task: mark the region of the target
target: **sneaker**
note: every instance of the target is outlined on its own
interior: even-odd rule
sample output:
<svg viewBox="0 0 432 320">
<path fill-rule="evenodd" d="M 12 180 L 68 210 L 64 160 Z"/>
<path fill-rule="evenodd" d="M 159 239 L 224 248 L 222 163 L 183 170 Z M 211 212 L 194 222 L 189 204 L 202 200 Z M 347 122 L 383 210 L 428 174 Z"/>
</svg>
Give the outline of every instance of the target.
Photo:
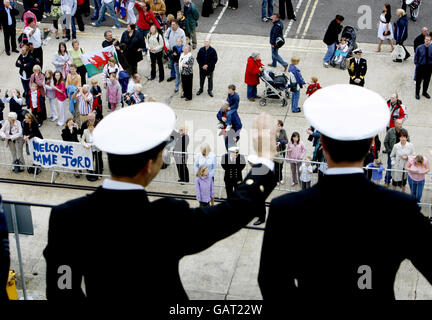
<svg viewBox="0 0 432 320">
<path fill-rule="evenodd" d="M 263 22 L 267 22 L 270 20 L 266 17 L 265 17 L 263 18 L 262 19 Z"/>
<path fill-rule="evenodd" d="M 95 27 L 99 27 L 99 25 L 98 25 L 94 22 L 92 22 L 91 25 Z"/>
<path fill-rule="evenodd" d="M 224 124 L 220 123 L 217 125 L 218 130 L 219 129 L 223 129 L 225 127 Z"/>
<path fill-rule="evenodd" d="M 281 180 L 280 182 L 282 185 L 285 184 L 284 180 Z"/>
<path fill-rule="evenodd" d="M 297 184 L 294 182 L 292 182 L 291 186 L 295 186 Z"/>
<path fill-rule="evenodd" d="M 324 62 L 323 65 L 326 69 L 327 68 L 329 67 L 329 63 Z"/>
<path fill-rule="evenodd" d="M 232 125 L 227 125 L 226 130 L 226 131 L 230 131 L 232 127 Z"/>
<path fill-rule="evenodd" d="M 119 27 L 114 25 L 113 27 L 112 25 L 112 29 L 118 29 Z"/>
</svg>

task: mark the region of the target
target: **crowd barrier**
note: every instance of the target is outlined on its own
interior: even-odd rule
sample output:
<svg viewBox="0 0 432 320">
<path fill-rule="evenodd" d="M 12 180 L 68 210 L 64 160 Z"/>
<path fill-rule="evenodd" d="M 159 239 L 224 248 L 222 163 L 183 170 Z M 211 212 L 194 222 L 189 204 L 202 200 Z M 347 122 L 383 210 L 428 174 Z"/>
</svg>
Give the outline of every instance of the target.
<svg viewBox="0 0 432 320">
<path fill-rule="evenodd" d="M 153 182 L 160 183 L 165 183 L 175 185 L 194 185 L 196 176 L 194 169 L 194 164 L 199 153 L 168 151 L 168 156 L 164 160 L 168 166 L 164 169 L 162 169 Z M 47 172 L 51 175 L 49 179 L 51 183 L 56 183 L 56 179 L 61 175 L 75 181 L 74 175 L 96 177 L 95 180 L 110 176 L 107 161 L 106 154 L 103 154 L 102 160 L 104 169 L 103 174 L 90 173 L 86 171 L 66 170 L 58 167 L 50 168 L 42 168 L 41 172 Z M 275 164 L 278 165 L 278 161 L 282 163 L 282 181 L 276 186 L 275 190 L 282 192 L 295 192 L 301 189 L 299 184 L 294 186 L 292 185 L 293 181 L 291 169 L 289 161 L 297 162 L 302 162 L 301 160 L 282 158 L 275 158 Z M 223 155 L 217 155 L 217 165 L 214 176 L 215 190 L 215 198 L 222 198 L 225 194 L 224 171 L 221 166 L 221 162 Z M 174 155 L 180 155 L 183 154 L 187 155 L 187 165 L 189 172 L 189 182 L 180 182 L 177 170 Z M 27 168 L 34 168 L 31 174 L 36 182 L 41 179 L 38 174 L 38 166 L 33 166 L 31 156 L 24 151 L 24 156 L 25 164 L 20 166 L 25 170 L 21 173 L 15 175 L 19 179 L 24 175 L 28 175 Z M 11 171 L 15 165 L 11 163 L 11 156 L 9 151 L 0 141 L 0 167 L 7 168 Z M 432 184 L 432 173 L 427 173 L 425 181 L 425 191 L 429 189 Z M 387 171 L 393 172 L 405 172 L 407 171 L 393 169 L 387 170 L 383 172 L 383 179 L 378 183 L 384 186 L 384 178 Z M 311 185 L 315 184 L 318 180 L 318 173 L 312 173 Z M 311 161 L 311 164 L 318 167 L 325 163 Z M 243 171 L 243 178 L 248 171 L 248 163 Z M 409 193 L 409 187 L 407 183 L 406 189 Z M 385 168 L 386 166 L 386 161 L 382 161 Z M 244 155 L 246 163 L 248 155 Z M 47 179 L 46 173 L 43 179 Z M 428 196 L 428 202 L 432 202 Z"/>
</svg>

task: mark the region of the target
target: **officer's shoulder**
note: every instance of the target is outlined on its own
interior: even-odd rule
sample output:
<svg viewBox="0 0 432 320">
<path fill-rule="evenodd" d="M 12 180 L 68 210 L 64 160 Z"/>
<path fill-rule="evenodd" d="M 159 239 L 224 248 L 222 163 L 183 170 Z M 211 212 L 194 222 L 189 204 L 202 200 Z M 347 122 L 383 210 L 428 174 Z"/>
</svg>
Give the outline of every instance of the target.
<svg viewBox="0 0 432 320">
<path fill-rule="evenodd" d="M 58 220 L 68 220 L 77 219 L 81 213 L 85 212 L 83 209 L 89 206 L 90 194 L 82 197 L 74 199 L 53 207 L 51 213 L 51 218 Z"/>
<path fill-rule="evenodd" d="M 153 210 L 157 210 L 158 213 L 172 213 L 176 214 L 181 212 L 190 208 L 188 203 L 184 200 L 177 200 L 179 199 L 165 197 L 151 202 L 151 206 Z"/>
<path fill-rule="evenodd" d="M 311 186 L 313 187 L 301 191 L 288 193 L 275 198 L 272 200 L 270 206 L 275 209 L 277 209 L 281 207 L 290 206 L 301 206 L 307 202 L 309 202 L 316 194 L 317 196 L 317 191 L 315 186 Z"/>
</svg>

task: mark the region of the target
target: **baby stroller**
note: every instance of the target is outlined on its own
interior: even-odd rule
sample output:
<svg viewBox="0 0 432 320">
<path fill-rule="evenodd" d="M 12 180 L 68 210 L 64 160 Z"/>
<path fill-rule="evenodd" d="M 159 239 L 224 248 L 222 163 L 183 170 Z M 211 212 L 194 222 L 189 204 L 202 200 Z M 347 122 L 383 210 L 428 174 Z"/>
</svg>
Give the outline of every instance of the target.
<svg viewBox="0 0 432 320">
<path fill-rule="evenodd" d="M 330 65 L 334 67 L 338 67 L 341 69 L 346 69 L 347 65 L 347 60 L 352 57 L 352 51 L 356 49 L 358 47 L 356 41 L 356 34 L 358 30 L 357 28 L 350 26 L 345 26 L 342 32 L 342 38 L 346 38 L 347 39 L 348 49 L 347 54 L 341 61 L 337 61 L 339 57 L 334 56 L 330 62 Z"/>
<path fill-rule="evenodd" d="M 259 78 L 265 83 L 265 88 L 263 96 L 259 102 L 260 106 L 266 106 L 267 102 L 267 99 L 280 99 L 280 105 L 283 107 L 287 106 L 287 101 L 290 97 L 289 84 L 289 80 L 287 76 L 283 74 L 277 76 L 270 70 L 265 69 L 264 71 L 259 74 Z"/>
</svg>

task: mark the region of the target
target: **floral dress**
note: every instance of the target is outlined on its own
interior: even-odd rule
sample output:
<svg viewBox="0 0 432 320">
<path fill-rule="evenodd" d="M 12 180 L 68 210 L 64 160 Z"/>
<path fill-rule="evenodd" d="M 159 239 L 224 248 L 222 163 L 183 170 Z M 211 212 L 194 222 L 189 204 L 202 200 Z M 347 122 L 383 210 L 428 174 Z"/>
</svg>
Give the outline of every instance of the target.
<svg viewBox="0 0 432 320">
<path fill-rule="evenodd" d="M 50 14 L 51 17 L 59 19 L 62 15 L 61 10 L 61 0 L 53 0 L 52 3 Z"/>
</svg>

